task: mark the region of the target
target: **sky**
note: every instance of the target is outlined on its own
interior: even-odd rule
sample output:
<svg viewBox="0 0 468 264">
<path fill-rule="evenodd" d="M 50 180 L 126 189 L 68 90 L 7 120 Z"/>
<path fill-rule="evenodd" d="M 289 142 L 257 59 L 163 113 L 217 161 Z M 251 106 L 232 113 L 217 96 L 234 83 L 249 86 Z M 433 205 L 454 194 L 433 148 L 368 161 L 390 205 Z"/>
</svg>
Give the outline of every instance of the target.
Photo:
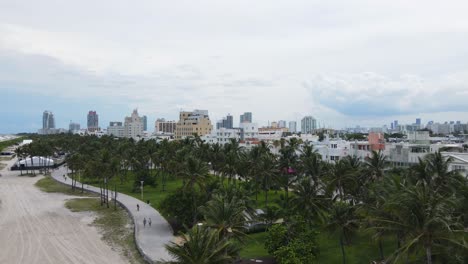
<svg viewBox="0 0 468 264">
<path fill-rule="evenodd" d="M 170 1 L 148 0 L 90 0 L 72 1 L 50 0 L 0 0 L 0 133 L 34 132 L 41 128 L 43 110 L 54 112 L 57 127 L 67 128 L 71 120 L 86 127 L 86 115 L 89 110 L 97 110 L 101 127 L 105 128 L 109 121 L 122 121 L 135 108 L 148 117 L 148 126 L 153 129 L 156 118 L 178 119 L 179 110 L 208 109 L 213 122 L 230 113 L 237 124 L 241 112 L 252 111 L 254 121 L 262 125 L 278 120 L 299 121 L 303 116 L 313 115 L 321 125 L 334 128 L 387 125 L 396 118 L 401 123 L 412 123 L 420 116 L 423 122 L 459 120 L 468 123 L 468 1 L 344 0 L 340 1 L 288 0 L 180 0 Z"/>
</svg>

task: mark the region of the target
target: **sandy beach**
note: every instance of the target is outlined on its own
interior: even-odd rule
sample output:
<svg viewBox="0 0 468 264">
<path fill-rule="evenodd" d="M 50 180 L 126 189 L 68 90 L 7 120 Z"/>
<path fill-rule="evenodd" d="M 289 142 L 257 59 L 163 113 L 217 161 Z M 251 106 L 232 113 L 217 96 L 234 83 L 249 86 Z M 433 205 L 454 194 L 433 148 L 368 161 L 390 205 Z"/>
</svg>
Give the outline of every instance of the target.
<svg viewBox="0 0 468 264">
<path fill-rule="evenodd" d="M 16 159 L 9 161 L 1 161 L 1 163 L 7 163 L 7 167 L 0 171 L 0 263 L 124 263 L 128 262 L 102 240 L 97 228 L 90 225 L 94 217 L 88 213 L 73 213 L 64 207 L 65 200 L 73 197 L 61 194 L 47 193 L 41 191 L 33 184 L 43 176 L 31 177 L 25 176 L 19 177 L 20 171 L 7 171 Z"/>
</svg>

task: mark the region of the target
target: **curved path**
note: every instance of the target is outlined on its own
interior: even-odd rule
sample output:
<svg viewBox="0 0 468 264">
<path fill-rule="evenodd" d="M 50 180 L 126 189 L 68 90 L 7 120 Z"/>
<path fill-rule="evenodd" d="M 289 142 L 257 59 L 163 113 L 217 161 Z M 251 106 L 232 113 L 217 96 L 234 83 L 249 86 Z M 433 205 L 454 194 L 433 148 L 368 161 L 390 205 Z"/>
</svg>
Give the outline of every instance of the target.
<svg viewBox="0 0 468 264">
<path fill-rule="evenodd" d="M 167 261 L 172 259 L 166 250 L 165 245 L 174 240 L 172 229 L 169 224 L 154 208 L 139 200 L 130 196 L 118 192 L 117 197 L 117 201 L 124 207 L 125 207 L 132 217 L 135 224 L 135 235 L 137 247 L 147 261 L 151 263 L 156 263 L 160 261 Z M 67 185 L 71 185 L 71 179 L 64 180 L 63 175 L 67 173 L 67 167 L 62 166 L 55 170 L 52 171 L 52 177 L 56 180 Z M 96 193 L 100 193 L 100 189 L 94 186 L 84 185 L 84 189 Z M 145 228 L 143 224 L 143 218 L 147 219 L 151 218 L 152 224 L 150 228 L 147 223 Z M 137 211 L 137 204 L 140 206 L 139 211 Z M 81 183 L 76 185 L 81 187 Z"/>
<path fill-rule="evenodd" d="M 80 264 L 84 263 L 95 264 L 111 263 L 120 264 L 128 263 L 120 254 L 102 240 L 97 228 L 89 225 L 95 217 L 91 214 L 81 213 L 75 213 L 64 207 L 64 201 L 75 197 L 58 193 L 44 193 L 34 185 L 42 176 L 31 177 L 25 176 L 19 177 L 20 171 L 9 171 L 8 168 L 17 160 L 13 159 L 9 161 L 0 161 L 9 165 L 0 172 L 0 263 L 11 264 L 34 263 L 46 263 L 59 264 L 63 263 Z"/>
</svg>

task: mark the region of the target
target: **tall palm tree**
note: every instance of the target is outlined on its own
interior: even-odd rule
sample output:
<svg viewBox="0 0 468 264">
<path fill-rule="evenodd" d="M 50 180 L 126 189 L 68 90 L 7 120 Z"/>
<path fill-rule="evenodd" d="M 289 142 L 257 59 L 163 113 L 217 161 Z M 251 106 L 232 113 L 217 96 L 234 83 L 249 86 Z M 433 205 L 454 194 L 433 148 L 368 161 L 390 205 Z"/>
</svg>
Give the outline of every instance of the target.
<svg viewBox="0 0 468 264">
<path fill-rule="evenodd" d="M 384 171 L 387 167 L 387 160 L 386 162 L 387 157 L 381 151 L 377 152 L 378 151 L 372 151 L 372 153 L 371 157 L 366 157 L 365 162 L 364 164 L 366 173 L 369 178 L 370 181 L 380 180 L 382 179 L 384 175 Z"/>
<path fill-rule="evenodd" d="M 355 208 L 347 203 L 339 201 L 334 203 L 330 211 L 330 215 L 326 227 L 330 231 L 339 233 L 339 239 L 342 255 L 343 264 L 346 264 L 346 257 L 344 245 L 349 243 L 351 235 L 358 229 L 358 224 L 359 222 L 355 214 Z"/>
<path fill-rule="evenodd" d="M 324 191 L 317 185 L 313 181 L 311 177 L 305 177 L 293 186 L 293 193 L 294 195 L 291 201 L 292 209 L 296 214 L 302 215 L 305 220 L 310 224 L 315 220 L 323 221 L 325 216 L 325 209 L 330 199 L 324 195 Z"/>
<path fill-rule="evenodd" d="M 207 226 L 216 229 L 223 238 L 235 238 L 240 239 L 245 236 L 244 232 L 246 220 L 244 213 L 247 209 L 244 201 L 235 196 L 231 196 L 224 194 L 215 194 L 212 198 L 206 205 L 200 207 L 199 211 L 203 216 Z"/>
<path fill-rule="evenodd" d="M 169 253 L 175 260 L 167 263 L 176 263 L 185 264 L 189 263 L 194 264 L 225 264 L 232 263 L 237 259 L 239 251 L 239 247 L 231 241 L 222 237 L 216 229 L 212 229 L 208 227 L 196 225 L 187 233 L 182 235 L 182 242 L 179 244 L 172 242 L 165 247 Z"/>
<path fill-rule="evenodd" d="M 272 179 L 279 173 L 277 161 L 274 155 L 270 153 L 262 156 L 258 165 L 258 170 L 257 172 L 259 176 L 262 180 L 262 183 L 263 189 L 265 193 L 265 205 L 267 208 L 268 204 L 268 193 L 270 190 L 272 183 Z"/>
<path fill-rule="evenodd" d="M 459 218 L 455 215 L 455 209 L 460 201 L 450 194 L 443 194 L 435 192 L 428 183 L 425 183 L 415 185 L 405 186 L 400 193 L 396 193 L 388 202 L 388 206 L 395 215 L 396 220 L 392 223 L 387 219 L 383 220 L 391 223 L 405 234 L 405 242 L 394 254 L 395 261 L 408 252 L 420 249 L 424 249 L 427 263 L 431 264 L 433 259 L 434 249 L 439 249 L 452 246 L 458 247 L 462 247 L 468 250 L 468 245 L 458 236 L 455 234 L 465 232 Z"/>
<path fill-rule="evenodd" d="M 331 165 L 327 175 L 327 183 L 328 187 L 327 188 L 329 192 L 333 193 L 337 190 L 340 201 L 344 201 L 345 199 L 347 189 L 355 189 L 357 185 L 357 180 L 358 176 L 356 173 L 345 159 L 341 159 L 333 165 Z"/>
<path fill-rule="evenodd" d="M 196 184 L 201 192 L 202 191 L 209 174 L 209 169 L 207 163 L 197 158 L 190 155 L 187 159 L 183 169 L 181 170 L 181 174 L 185 181 L 183 188 L 184 192 L 188 191 L 193 193 L 195 190 L 194 188 Z M 197 203 L 194 195 L 192 195 L 192 199 L 193 217 L 194 215 L 193 223 L 195 224 L 197 217 Z"/>
</svg>

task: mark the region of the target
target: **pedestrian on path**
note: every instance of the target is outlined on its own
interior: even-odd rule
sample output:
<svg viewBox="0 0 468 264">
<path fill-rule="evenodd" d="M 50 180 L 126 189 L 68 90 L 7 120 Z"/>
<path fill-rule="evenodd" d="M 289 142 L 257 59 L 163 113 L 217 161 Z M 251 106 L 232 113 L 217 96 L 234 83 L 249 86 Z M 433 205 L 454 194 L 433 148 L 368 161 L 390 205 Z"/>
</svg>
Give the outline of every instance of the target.
<svg viewBox="0 0 468 264">
<path fill-rule="evenodd" d="M 137 204 L 137 211 L 139 211 L 139 204 Z"/>
<path fill-rule="evenodd" d="M 150 217 L 148 222 L 149 226 L 150 228 L 151 226 L 151 224 L 152 222 Z"/>
<path fill-rule="evenodd" d="M 146 226 L 146 219 L 145 217 L 143 221 L 144 227 Z"/>
</svg>

